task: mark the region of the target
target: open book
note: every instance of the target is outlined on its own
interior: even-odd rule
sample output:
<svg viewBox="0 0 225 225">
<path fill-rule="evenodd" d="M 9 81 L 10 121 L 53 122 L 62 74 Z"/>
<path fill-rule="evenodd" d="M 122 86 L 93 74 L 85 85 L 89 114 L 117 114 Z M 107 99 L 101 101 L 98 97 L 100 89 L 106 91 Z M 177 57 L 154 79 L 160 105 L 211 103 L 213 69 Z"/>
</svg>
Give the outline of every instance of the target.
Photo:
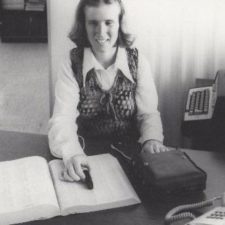
<svg viewBox="0 0 225 225">
<path fill-rule="evenodd" d="M 75 213 L 81 213 L 102 210 L 141 203 L 137 195 L 116 158 L 109 154 L 103 154 L 88 157 L 89 163 L 91 167 L 91 174 L 94 185 L 92 190 L 88 189 L 82 182 L 66 182 L 59 180 L 63 169 L 63 164 L 62 160 L 53 160 L 48 163 L 43 157 L 37 156 L 28 157 L 9 161 L 0 162 L 0 225 L 5 225 L 50 218 L 61 215 L 62 216 Z"/>
</svg>

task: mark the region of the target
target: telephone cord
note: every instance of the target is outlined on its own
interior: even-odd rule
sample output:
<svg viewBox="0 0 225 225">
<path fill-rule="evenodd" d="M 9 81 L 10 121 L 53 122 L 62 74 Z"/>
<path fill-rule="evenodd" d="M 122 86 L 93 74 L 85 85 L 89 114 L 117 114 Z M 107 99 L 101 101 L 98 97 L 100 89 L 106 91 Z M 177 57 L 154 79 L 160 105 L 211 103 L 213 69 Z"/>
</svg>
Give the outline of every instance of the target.
<svg viewBox="0 0 225 225">
<path fill-rule="evenodd" d="M 189 204 L 178 206 L 169 211 L 165 217 L 165 224 L 168 225 L 174 222 L 179 220 L 188 218 L 193 219 L 195 218 L 195 215 L 193 213 L 189 212 L 189 210 L 201 208 L 213 205 L 214 201 L 218 199 L 221 199 L 221 197 L 215 197 L 215 198 L 208 200 L 197 203 Z M 186 210 L 188 210 L 188 212 L 183 212 Z"/>
</svg>

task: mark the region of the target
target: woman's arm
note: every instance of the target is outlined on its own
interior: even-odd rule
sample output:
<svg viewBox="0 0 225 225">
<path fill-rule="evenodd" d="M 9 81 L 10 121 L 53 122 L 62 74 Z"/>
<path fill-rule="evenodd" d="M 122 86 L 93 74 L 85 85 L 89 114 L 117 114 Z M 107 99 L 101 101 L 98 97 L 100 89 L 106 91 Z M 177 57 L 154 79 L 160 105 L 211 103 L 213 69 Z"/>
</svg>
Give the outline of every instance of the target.
<svg viewBox="0 0 225 225">
<path fill-rule="evenodd" d="M 83 171 L 81 169 L 81 164 L 88 166 L 86 161 L 86 157 L 80 144 L 78 138 L 77 131 L 77 127 L 76 120 L 79 114 L 77 107 L 79 100 L 79 87 L 73 75 L 73 72 L 71 66 L 71 62 L 69 56 L 65 61 L 60 70 L 58 74 L 55 90 L 55 101 L 53 115 L 49 122 L 49 129 L 48 136 L 50 149 L 52 154 L 57 157 L 62 157 L 65 165 L 65 169 L 63 175 L 65 180 L 69 181 L 78 180 L 84 177 Z"/>
<path fill-rule="evenodd" d="M 164 138 L 163 133 L 163 129 L 160 114 L 158 110 L 158 97 L 150 66 L 147 60 L 143 55 L 139 54 L 139 59 L 137 79 L 136 99 L 137 107 L 137 119 L 140 133 L 140 137 L 139 141 L 143 144 L 143 149 L 153 152 L 158 152 L 164 150 L 163 141 Z"/>
</svg>

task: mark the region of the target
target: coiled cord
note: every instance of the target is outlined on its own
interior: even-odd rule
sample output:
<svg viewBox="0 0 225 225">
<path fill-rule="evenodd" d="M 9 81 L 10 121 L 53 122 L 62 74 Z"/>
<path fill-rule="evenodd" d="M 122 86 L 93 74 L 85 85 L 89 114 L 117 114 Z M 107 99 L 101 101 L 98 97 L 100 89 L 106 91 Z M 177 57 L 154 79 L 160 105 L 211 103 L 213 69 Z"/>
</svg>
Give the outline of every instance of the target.
<svg viewBox="0 0 225 225">
<path fill-rule="evenodd" d="M 170 218 L 166 218 L 165 221 L 166 221 L 165 224 L 170 224 L 170 223 L 185 219 L 190 219 L 192 220 L 196 218 L 196 217 L 193 213 L 189 212 L 182 212 L 184 213 L 180 213 L 176 215 L 171 216 Z"/>
<path fill-rule="evenodd" d="M 165 217 L 165 225 L 168 225 L 176 221 L 188 218 L 192 219 L 191 220 L 195 218 L 195 215 L 188 211 L 191 210 L 201 208 L 213 205 L 214 201 L 222 198 L 221 197 L 221 196 L 208 200 L 197 203 L 183 205 L 176 207 L 168 212 Z M 189 212 L 185 212 L 185 210 L 189 210 L 187 211 Z"/>
</svg>

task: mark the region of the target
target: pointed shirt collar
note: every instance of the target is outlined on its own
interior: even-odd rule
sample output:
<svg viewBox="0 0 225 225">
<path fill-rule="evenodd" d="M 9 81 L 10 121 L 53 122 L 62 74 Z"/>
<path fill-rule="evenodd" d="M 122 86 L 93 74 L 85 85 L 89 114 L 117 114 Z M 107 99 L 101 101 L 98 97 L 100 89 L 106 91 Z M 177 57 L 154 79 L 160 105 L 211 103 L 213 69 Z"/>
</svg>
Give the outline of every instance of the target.
<svg viewBox="0 0 225 225">
<path fill-rule="evenodd" d="M 112 65 L 108 68 L 106 70 L 113 67 L 115 70 L 120 69 L 126 78 L 127 77 L 130 81 L 134 82 L 128 66 L 128 62 L 126 50 L 125 48 L 118 47 L 117 56 L 114 64 Z M 94 68 L 96 70 L 105 70 L 103 66 L 98 62 L 90 48 L 84 48 L 83 67 L 83 71 L 82 69 L 83 75 L 83 81 L 85 86 L 85 82 L 87 74 L 90 70 Z"/>
</svg>

